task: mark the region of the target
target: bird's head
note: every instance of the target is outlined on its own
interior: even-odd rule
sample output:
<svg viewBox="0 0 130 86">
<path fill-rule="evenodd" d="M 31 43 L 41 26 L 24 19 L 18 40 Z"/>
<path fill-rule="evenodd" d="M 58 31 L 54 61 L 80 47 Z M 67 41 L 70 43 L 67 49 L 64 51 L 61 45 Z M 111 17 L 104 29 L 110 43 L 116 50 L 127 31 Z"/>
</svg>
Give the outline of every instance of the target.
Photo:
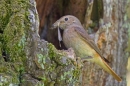
<svg viewBox="0 0 130 86">
<path fill-rule="evenodd" d="M 62 17 L 54 23 L 52 27 L 53 29 L 58 27 L 59 28 L 63 30 L 64 30 L 71 25 L 75 24 L 76 25 L 81 25 L 80 21 L 74 16 L 70 15 L 67 15 Z"/>
</svg>

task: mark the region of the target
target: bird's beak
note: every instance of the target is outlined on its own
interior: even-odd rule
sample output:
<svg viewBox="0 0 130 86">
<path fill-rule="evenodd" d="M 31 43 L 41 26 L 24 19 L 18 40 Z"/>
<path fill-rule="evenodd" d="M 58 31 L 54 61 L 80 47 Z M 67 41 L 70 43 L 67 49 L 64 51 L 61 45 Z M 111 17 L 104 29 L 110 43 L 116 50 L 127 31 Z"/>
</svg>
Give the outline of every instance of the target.
<svg viewBox="0 0 130 86">
<path fill-rule="evenodd" d="M 52 25 L 51 29 L 54 29 L 59 27 L 60 22 L 58 20 Z"/>
<path fill-rule="evenodd" d="M 61 47 L 60 41 L 62 41 L 62 38 L 61 33 L 59 29 L 60 29 L 59 24 L 60 26 L 60 21 L 58 20 L 52 25 L 51 29 L 52 29 L 58 28 L 58 34 L 59 46 Z"/>
</svg>

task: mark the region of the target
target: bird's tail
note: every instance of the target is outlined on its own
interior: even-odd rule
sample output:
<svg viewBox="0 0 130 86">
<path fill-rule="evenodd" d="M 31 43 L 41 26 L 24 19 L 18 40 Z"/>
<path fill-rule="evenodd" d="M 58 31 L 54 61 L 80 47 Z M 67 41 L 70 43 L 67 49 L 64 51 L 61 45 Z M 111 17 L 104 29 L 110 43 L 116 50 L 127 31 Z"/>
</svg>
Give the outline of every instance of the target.
<svg viewBox="0 0 130 86">
<path fill-rule="evenodd" d="M 110 74 L 118 81 L 122 81 L 122 80 L 110 67 L 101 57 L 99 59 L 98 57 L 96 61 L 95 61 L 98 65 L 99 63 L 99 67 L 100 66 L 106 71 Z"/>
</svg>

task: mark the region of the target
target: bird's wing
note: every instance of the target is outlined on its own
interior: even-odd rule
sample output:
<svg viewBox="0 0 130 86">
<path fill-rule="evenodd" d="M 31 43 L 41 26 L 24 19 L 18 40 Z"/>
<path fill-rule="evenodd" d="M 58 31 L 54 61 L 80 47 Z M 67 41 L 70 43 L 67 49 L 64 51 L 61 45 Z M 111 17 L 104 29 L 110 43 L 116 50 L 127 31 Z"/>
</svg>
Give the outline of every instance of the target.
<svg viewBox="0 0 130 86">
<path fill-rule="evenodd" d="M 96 45 L 93 40 L 89 37 L 88 33 L 82 28 L 84 27 L 73 27 L 76 32 L 85 39 L 86 42 L 99 54 L 102 59 L 109 63 L 109 61 L 105 58 L 103 56 L 100 50 Z"/>
</svg>

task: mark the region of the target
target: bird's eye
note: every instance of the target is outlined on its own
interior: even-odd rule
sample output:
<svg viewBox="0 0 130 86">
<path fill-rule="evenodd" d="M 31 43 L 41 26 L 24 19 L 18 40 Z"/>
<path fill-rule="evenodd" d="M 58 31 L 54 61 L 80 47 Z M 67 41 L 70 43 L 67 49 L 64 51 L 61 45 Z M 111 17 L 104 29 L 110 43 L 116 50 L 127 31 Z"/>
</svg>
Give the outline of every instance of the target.
<svg viewBox="0 0 130 86">
<path fill-rule="evenodd" d="M 65 21 L 68 21 L 68 18 L 65 18 Z"/>
</svg>

